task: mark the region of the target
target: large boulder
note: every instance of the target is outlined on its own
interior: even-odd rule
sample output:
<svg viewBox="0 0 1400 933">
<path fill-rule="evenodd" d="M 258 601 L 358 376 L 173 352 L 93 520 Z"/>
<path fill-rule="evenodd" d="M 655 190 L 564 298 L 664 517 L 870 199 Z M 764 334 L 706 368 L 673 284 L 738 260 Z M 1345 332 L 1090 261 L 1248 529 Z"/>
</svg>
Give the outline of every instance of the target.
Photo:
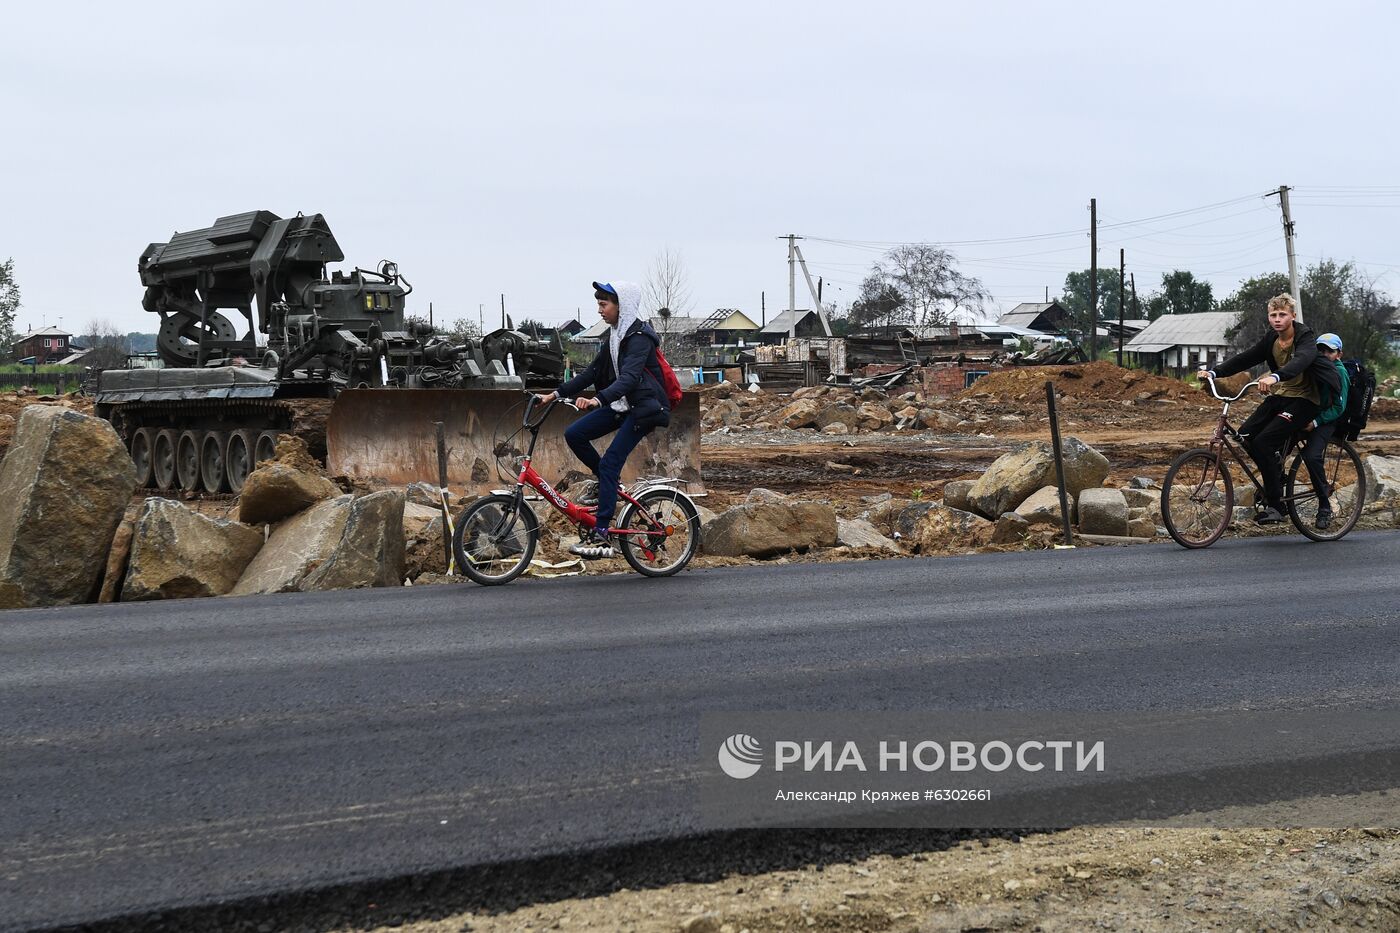
<svg viewBox="0 0 1400 933">
<path fill-rule="evenodd" d="M 835 423 L 843 424 L 849 429 L 854 429 L 860 426 L 862 417 L 856 408 L 843 402 L 825 405 L 818 414 L 817 423 L 825 427 Z"/>
<path fill-rule="evenodd" d="M 263 535 L 260 530 L 224 519 L 214 519 L 198 513 L 175 501 L 153 497 L 145 502 L 135 521 L 127 570 L 121 592 L 122 601 L 218 596 L 230 592 L 263 544 Z"/>
<path fill-rule="evenodd" d="M 137 482 L 135 467 L 110 423 L 60 406 L 30 405 L 21 412 L 11 445 L 0 468 L 0 609 L 85 603 L 95 598 L 110 546 Z"/>
<path fill-rule="evenodd" d="M 1077 504 L 1079 531 L 1084 534 L 1128 536 L 1129 512 L 1127 503 L 1120 489 L 1099 487 L 1083 490 L 1078 497 Z"/>
<path fill-rule="evenodd" d="M 812 548 L 831 547 L 837 543 L 837 517 L 834 509 L 829 503 L 790 499 L 771 500 L 759 498 L 733 507 L 720 514 L 704 531 L 703 544 L 705 553 L 718 556 L 767 558 L 791 551 L 805 551 Z"/>
<path fill-rule="evenodd" d="M 955 480 L 945 483 L 943 490 L 943 498 L 944 504 L 962 511 L 972 511 L 969 495 L 972 488 L 976 482 L 972 480 Z"/>
<path fill-rule="evenodd" d="M 910 543 L 922 553 L 974 548 L 990 543 L 995 527 L 993 523 L 977 515 L 940 504 L 935 504 L 921 514 L 913 526 Z"/>
<path fill-rule="evenodd" d="M 231 595 L 401 585 L 405 568 L 403 525 L 404 491 L 393 488 L 356 499 L 345 495 L 321 501 L 278 526 L 232 591 Z"/>
<path fill-rule="evenodd" d="M 876 430 L 886 427 L 894 422 L 894 417 L 886 406 L 878 403 L 868 401 L 862 403 L 857 411 L 860 421 L 860 426 L 868 430 Z"/>
<path fill-rule="evenodd" d="M 1050 525 L 1058 527 L 1063 523 L 1058 488 L 1054 486 L 1043 486 L 1016 507 L 1015 513 L 1020 515 L 1032 525 Z M 1067 500 L 1072 511 L 1074 505 L 1074 499 L 1070 496 Z"/>
<path fill-rule="evenodd" d="M 900 553 L 899 545 L 884 535 L 869 521 L 858 519 L 847 519 L 837 518 L 836 545 L 857 548 L 873 548 L 894 553 Z"/>
<path fill-rule="evenodd" d="M 741 423 L 743 415 L 740 406 L 730 398 L 721 398 L 709 404 L 703 420 L 708 425 L 734 426 Z"/>
<path fill-rule="evenodd" d="M 999 457 L 976 482 L 969 493 L 969 501 L 974 511 L 987 518 L 994 518 L 1007 511 L 1011 511 L 1042 486 L 1057 484 L 1053 450 L 1048 442 L 1036 441 Z M 1105 457 L 1076 437 L 1063 438 L 1062 445 L 1066 490 L 1076 497 L 1081 490 L 1098 487 L 1108 475 L 1109 465 Z"/>
<path fill-rule="evenodd" d="M 821 407 L 815 400 L 804 398 L 794 401 L 779 411 L 774 417 L 782 426 L 793 429 L 822 426 L 817 423 Z"/>
<path fill-rule="evenodd" d="M 1032 527 L 1030 522 L 1020 514 L 1013 512 L 1006 512 L 997 518 L 990 540 L 990 544 L 1018 544 L 1026 540 Z"/>
<path fill-rule="evenodd" d="M 1368 455 L 1362 460 L 1366 478 L 1366 500 L 1372 502 L 1382 499 L 1389 499 L 1400 496 L 1400 457 L 1386 457 L 1378 455 Z"/>
<path fill-rule="evenodd" d="M 931 510 L 941 507 L 941 503 L 925 501 L 904 504 L 894 516 L 891 525 L 891 530 L 894 535 L 906 539 L 912 539 L 919 521 Z"/>
<path fill-rule="evenodd" d="M 239 502 L 239 521 L 249 524 L 259 524 L 275 522 L 302 511 L 317 502 L 340 495 L 341 490 L 326 477 L 275 461 L 267 461 L 258 466 L 246 479 Z"/>
</svg>

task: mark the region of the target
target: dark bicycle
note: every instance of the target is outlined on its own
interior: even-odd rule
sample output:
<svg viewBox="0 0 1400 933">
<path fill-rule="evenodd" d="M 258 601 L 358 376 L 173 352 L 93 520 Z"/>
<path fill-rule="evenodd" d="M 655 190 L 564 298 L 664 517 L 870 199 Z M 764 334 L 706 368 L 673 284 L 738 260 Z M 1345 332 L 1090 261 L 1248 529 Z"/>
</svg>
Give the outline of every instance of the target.
<svg viewBox="0 0 1400 933">
<path fill-rule="evenodd" d="M 1220 396 L 1212 379 L 1208 381 L 1211 394 L 1224 403 L 1209 447 L 1192 449 L 1178 456 L 1167 471 L 1161 497 L 1162 518 L 1174 541 L 1186 548 L 1206 548 L 1221 537 L 1234 519 L 1234 488 L 1229 464 L 1232 458 L 1255 488 L 1255 511 L 1263 510 L 1265 495 L 1261 477 L 1256 474 L 1244 449 L 1244 440 L 1228 420 L 1230 405 L 1241 398 L 1257 382 L 1249 382 L 1234 397 Z M 1317 527 L 1319 495 L 1301 453 L 1307 433 L 1294 436 L 1285 452 L 1284 463 L 1292 462 L 1285 472 L 1284 505 L 1295 528 L 1314 541 L 1335 541 L 1345 536 L 1357 523 L 1366 499 L 1366 479 L 1360 457 L 1348 441 L 1334 435 L 1324 451 L 1321 479 L 1332 508 L 1332 521 L 1324 528 Z"/>
</svg>

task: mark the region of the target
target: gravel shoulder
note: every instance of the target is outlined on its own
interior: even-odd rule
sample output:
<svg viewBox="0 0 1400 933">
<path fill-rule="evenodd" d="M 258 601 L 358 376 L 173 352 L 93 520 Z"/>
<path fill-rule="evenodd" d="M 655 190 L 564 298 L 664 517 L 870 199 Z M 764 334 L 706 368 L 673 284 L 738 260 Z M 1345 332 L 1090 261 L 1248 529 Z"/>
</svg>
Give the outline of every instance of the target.
<svg viewBox="0 0 1400 933">
<path fill-rule="evenodd" d="M 368 929 L 433 933 L 469 930 L 484 933 L 530 930 L 751 933 L 785 930 L 882 931 L 1143 930 L 1357 928 L 1400 929 L 1400 830 L 1370 827 L 1343 829 L 1211 829 L 1209 820 L 1288 826 L 1303 802 L 1285 802 L 1256 808 L 1193 815 L 1194 828 L 1131 825 L 1081 828 L 1019 837 L 966 840 L 941 848 L 895 854 L 857 853 L 847 861 L 832 861 L 830 852 L 809 865 L 755 874 L 734 872 L 714 881 L 628 888 L 603 896 L 554 900 L 494 913 L 462 911 L 421 922 L 398 916 Z M 1350 811 L 1376 813 L 1377 804 L 1394 808 L 1400 825 L 1400 794 L 1380 792 L 1332 800 L 1342 821 Z"/>
</svg>

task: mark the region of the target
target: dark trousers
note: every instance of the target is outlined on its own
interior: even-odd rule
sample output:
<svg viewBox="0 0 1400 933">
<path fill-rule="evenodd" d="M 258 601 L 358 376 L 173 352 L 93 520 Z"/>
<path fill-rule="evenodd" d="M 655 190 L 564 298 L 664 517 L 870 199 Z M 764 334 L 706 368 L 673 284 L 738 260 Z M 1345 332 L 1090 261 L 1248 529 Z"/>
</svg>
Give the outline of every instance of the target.
<svg viewBox="0 0 1400 933">
<path fill-rule="evenodd" d="M 571 424 L 564 432 L 566 441 L 573 452 L 598 478 L 598 502 L 596 516 L 598 529 L 609 527 L 616 509 L 617 489 L 622 469 L 630 453 L 652 429 L 638 429 L 633 414 L 623 415 L 604 405 L 594 409 Z M 614 431 L 618 432 L 605 453 L 600 456 L 591 442 Z"/>
<path fill-rule="evenodd" d="M 1330 497 L 1332 490 L 1327 481 L 1324 460 L 1326 448 L 1334 433 L 1336 424 L 1332 422 L 1315 428 L 1308 434 L 1303 451 L 1303 459 L 1312 481 L 1313 487 L 1318 496 L 1318 511 L 1323 512 L 1331 512 Z"/>
<path fill-rule="evenodd" d="M 1319 413 L 1319 406 L 1308 399 L 1268 396 L 1238 430 L 1246 442 L 1248 452 L 1260 470 L 1268 505 L 1281 510 L 1283 494 L 1283 474 L 1282 453 L 1295 433 L 1299 431 Z"/>
</svg>

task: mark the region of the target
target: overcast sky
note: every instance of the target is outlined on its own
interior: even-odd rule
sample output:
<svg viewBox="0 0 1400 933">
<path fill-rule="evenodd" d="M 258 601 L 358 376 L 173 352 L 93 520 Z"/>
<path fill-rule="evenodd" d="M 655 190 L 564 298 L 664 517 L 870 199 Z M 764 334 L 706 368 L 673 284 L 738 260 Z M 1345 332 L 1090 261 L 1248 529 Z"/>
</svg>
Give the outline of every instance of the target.
<svg viewBox="0 0 1400 933">
<path fill-rule="evenodd" d="M 1120 246 L 1144 296 L 1174 267 L 1197 272 L 1223 297 L 1245 276 L 1286 269 L 1275 187 L 1291 184 L 1301 261 L 1356 259 L 1391 295 L 1400 294 L 1400 183 L 1395 61 L 1400 15 L 1392 3 L 801 3 L 410 3 L 17 3 L 6 6 L 0 73 L 7 144 L 0 148 L 0 260 L 12 255 L 23 297 L 18 326 L 59 323 L 77 333 L 98 317 L 130 330 L 154 331 L 158 318 L 141 310 L 137 258 L 147 244 L 248 209 L 325 214 L 352 267 L 394 258 L 415 287 L 410 310 L 498 321 L 501 292 L 513 316 L 592 321 L 591 279 L 642 279 L 661 248 L 680 252 L 690 275 L 693 313 L 735 306 L 757 318 L 764 292 L 770 317 L 787 304 L 786 233 L 798 233 L 812 272 L 843 307 L 880 251 L 903 241 L 946 243 L 1004 306 L 1057 294 L 1067 272 L 1088 267 L 1088 199 L 1099 199 L 1100 264 L 1116 266 Z"/>
</svg>

